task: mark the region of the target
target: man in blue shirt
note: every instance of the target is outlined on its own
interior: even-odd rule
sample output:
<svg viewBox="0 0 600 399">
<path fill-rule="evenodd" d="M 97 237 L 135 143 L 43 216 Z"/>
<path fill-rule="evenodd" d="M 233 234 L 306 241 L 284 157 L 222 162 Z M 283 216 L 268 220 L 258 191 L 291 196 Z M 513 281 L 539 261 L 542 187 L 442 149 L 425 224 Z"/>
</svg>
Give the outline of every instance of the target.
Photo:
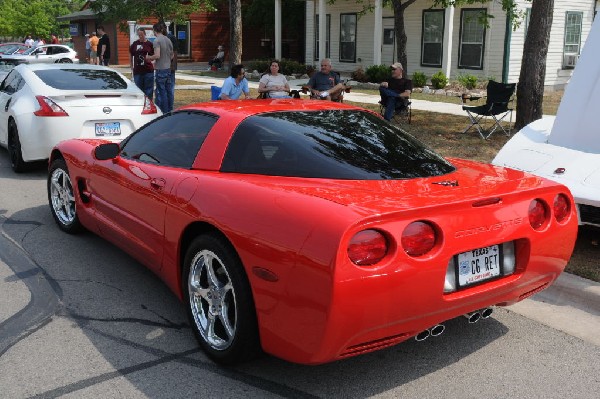
<svg viewBox="0 0 600 399">
<path fill-rule="evenodd" d="M 239 64 L 232 67 L 230 76 L 226 78 L 221 89 L 220 99 L 225 100 L 235 100 L 240 98 L 243 92 L 245 99 L 249 99 L 249 89 L 248 82 L 245 78 L 245 70 L 243 65 Z"/>
<path fill-rule="evenodd" d="M 346 88 L 340 80 L 339 74 L 332 72 L 332 67 L 331 62 L 328 58 L 321 60 L 320 67 L 321 65 L 320 71 L 314 73 L 306 85 L 310 90 L 311 98 L 315 98 L 338 101 L 342 92 Z"/>
</svg>

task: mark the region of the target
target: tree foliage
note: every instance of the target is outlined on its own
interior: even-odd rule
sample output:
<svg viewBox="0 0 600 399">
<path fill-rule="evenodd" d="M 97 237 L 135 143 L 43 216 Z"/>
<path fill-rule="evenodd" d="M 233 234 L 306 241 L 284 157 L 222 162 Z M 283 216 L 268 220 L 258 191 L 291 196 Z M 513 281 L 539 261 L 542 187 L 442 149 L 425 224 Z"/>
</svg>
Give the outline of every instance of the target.
<svg viewBox="0 0 600 399">
<path fill-rule="evenodd" d="M 56 17 L 68 14 L 81 8 L 85 0 L 0 0 L 0 10 L 2 10 L 2 16 L 0 19 L 0 35 L 11 37 L 23 37 L 29 34 L 42 37 L 47 38 L 52 34 L 64 35 L 68 33 L 68 28 L 61 26 Z"/>
<path fill-rule="evenodd" d="M 155 18 L 159 20 L 188 20 L 190 14 L 195 12 L 212 11 L 216 10 L 217 5 L 222 4 L 222 0 L 116 0 L 98 0 L 90 3 L 90 7 L 99 14 L 101 19 L 114 21 L 137 20 L 144 18 Z"/>
</svg>

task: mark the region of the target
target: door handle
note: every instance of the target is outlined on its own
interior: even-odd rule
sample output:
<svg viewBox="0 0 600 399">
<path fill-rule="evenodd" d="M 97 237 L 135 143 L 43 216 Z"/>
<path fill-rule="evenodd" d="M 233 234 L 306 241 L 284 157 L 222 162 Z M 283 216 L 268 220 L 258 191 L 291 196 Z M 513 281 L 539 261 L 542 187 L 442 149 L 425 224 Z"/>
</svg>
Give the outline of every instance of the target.
<svg viewBox="0 0 600 399">
<path fill-rule="evenodd" d="M 151 187 L 152 187 L 155 189 L 160 190 L 165 186 L 166 182 L 165 180 L 161 178 L 160 179 L 153 178 L 150 182 Z"/>
</svg>

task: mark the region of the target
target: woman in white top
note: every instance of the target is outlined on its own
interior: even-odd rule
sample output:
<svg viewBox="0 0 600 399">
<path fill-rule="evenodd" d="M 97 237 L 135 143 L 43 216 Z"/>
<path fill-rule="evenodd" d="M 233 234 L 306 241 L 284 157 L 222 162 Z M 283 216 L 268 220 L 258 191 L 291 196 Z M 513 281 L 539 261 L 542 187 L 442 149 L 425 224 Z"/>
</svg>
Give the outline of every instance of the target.
<svg viewBox="0 0 600 399">
<path fill-rule="evenodd" d="M 290 90 L 289 84 L 285 76 L 279 73 L 280 66 L 279 65 L 279 61 L 273 60 L 270 64 L 270 72 L 263 75 L 260 80 L 258 89 L 259 93 L 267 93 L 267 97 L 272 98 L 290 98 L 289 94 Z"/>
</svg>

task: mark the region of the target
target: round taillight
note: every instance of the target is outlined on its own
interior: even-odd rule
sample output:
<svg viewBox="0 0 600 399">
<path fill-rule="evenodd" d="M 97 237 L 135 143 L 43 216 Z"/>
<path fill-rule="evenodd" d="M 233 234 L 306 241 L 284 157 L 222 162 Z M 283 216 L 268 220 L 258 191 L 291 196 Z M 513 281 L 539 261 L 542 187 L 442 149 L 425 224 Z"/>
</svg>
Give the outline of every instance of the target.
<svg viewBox="0 0 600 399">
<path fill-rule="evenodd" d="M 541 199 L 535 199 L 531 201 L 529 206 L 528 213 L 530 225 L 537 230 L 541 229 L 544 226 L 548 219 L 548 210 L 546 205 Z"/>
<path fill-rule="evenodd" d="M 361 231 L 353 236 L 348 245 L 347 252 L 350 259 L 354 264 L 361 266 L 367 266 L 376 264 L 384 258 L 388 250 L 388 244 L 384 235 L 376 230 L 369 229 Z"/>
<path fill-rule="evenodd" d="M 569 216 L 571 211 L 571 207 L 570 202 L 567 196 L 563 194 L 559 194 L 555 197 L 553 206 L 554 210 L 554 216 L 557 222 L 561 223 L 565 221 Z"/>
<path fill-rule="evenodd" d="M 418 221 L 410 224 L 403 231 L 401 239 L 402 246 L 405 252 L 410 256 L 415 257 L 424 255 L 431 250 L 435 246 L 436 238 L 435 228 L 427 222 Z"/>
</svg>

